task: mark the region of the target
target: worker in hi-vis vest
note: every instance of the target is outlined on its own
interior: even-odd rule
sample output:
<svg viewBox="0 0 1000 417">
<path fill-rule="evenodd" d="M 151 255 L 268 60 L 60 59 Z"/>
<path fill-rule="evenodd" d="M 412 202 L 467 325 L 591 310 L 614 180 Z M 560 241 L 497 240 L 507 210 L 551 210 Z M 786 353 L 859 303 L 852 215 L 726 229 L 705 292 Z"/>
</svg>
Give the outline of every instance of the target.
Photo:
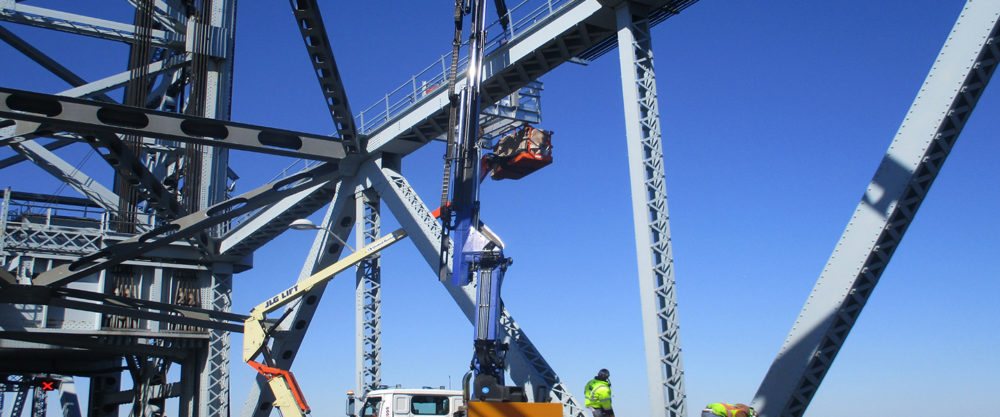
<svg viewBox="0 0 1000 417">
<path fill-rule="evenodd" d="M 606 369 L 600 369 L 597 375 L 585 386 L 585 406 L 591 410 L 594 417 L 614 417 L 614 412 L 611 403 L 611 391 L 609 379 L 611 373 Z"/>
<path fill-rule="evenodd" d="M 705 406 L 705 408 L 702 412 L 702 417 L 712 417 L 716 416 L 727 417 L 756 417 L 756 412 L 753 408 L 741 403 L 736 404 L 720 403 L 713 403 Z"/>
</svg>

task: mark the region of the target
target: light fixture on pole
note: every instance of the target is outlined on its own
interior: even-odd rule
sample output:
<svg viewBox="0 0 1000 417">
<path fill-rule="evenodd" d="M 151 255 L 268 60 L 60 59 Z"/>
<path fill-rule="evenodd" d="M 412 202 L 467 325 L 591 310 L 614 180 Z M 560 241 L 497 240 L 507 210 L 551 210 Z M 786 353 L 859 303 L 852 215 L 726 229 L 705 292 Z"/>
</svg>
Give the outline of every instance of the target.
<svg viewBox="0 0 1000 417">
<path fill-rule="evenodd" d="M 293 221 L 288 227 L 295 230 L 320 230 L 326 232 L 336 240 L 353 252 L 355 252 L 355 250 L 335 233 L 331 230 L 317 225 L 305 218 L 301 218 Z"/>
</svg>

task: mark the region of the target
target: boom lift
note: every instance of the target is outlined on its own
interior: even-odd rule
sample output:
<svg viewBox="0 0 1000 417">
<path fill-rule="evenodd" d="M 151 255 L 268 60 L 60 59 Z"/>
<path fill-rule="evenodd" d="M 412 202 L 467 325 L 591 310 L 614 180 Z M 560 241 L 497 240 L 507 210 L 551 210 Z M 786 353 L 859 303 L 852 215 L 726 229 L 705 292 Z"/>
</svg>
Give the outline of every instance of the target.
<svg viewBox="0 0 1000 417">
<path fill-rule="evenodd" d="M 504 385 L 505 356 L 507 349 L 500 336 L 499 319 L 501 313 L 500 288 L 506 270 L 513 260 L 504 256 L 502 241 L 479 220 L 479 184 L 489 171 L 494 179 L 518 179 L 551 163 L 551 132 L 527 127 L 506 136 L 493 147 L 479 141 L 480 94 L 486 38 L 485 25 L 485 0 L 456 0 L 455 11 L 456 30 L 449 90 L 451 109 L 441 207 L 434 214 L 442 219 L 443 226 L 439 278 L 447 282 L 447 261 L 452 257 L 453 272 L 450 278 L 452 285 L 461 286 L 474 281 L 477 285 L 477 309 L 474 320 L 475 333 L 472 366 L 472 400 L 468 402 L 468 417 L 493 417 L 507 415 L 530 417 L 561 417 L 563 408 L 557 403 L 527 403 L 523 388 Z M 303 417 L 311 411 L 291 371 L 275 368 L 268 349 L 269 338 L 285 316 L 275 321 L 266 320 L 266 315 L 299 298 L 317 285 L 327 282 L 337 274 L 405 237 L 405 231 L 400 229 L 366 246 L 255 307 L 245 322 L 243 360 L 267 378 L 275 399 L 274 404 L 285 417 Z M 473 15 L 466 85 L 460 96 L 455 93 L 455 76 L 463 15 Z M 504 0 L 494 0 L 504 30 L 510 29 Z M 449 254 L 447 242 L 452 230 L 457 250 Z M 458 161 L 452 187 L 452 161 Z M 480 158 L 484 147 L 495 151 Z M 459 132 L 459 147 L 455 146 L 455 130 Z M 449 202 L 449 185 L 454 192 Z M 263 355 L 263 363 L 254 360 Z"/>
<path fill-rule="evenodd" d="M 463 15 L 472 14 L 466 85 L 460 95 L 455 94 L 455 60 L 449 82 L 449 91 L 452 107 L 442 194 L 443 222 L 439 275 L 442 281 L 447 281 L 447 264 L 450 256 L 452 266 L 451 285 L 462 286 L 474 281 L 477 286 L 477 307 L 474 318 L 474 353 L 471 365 L 472 387 L 468 409 L 469 417 L 505 415 L 517 415 L 529 417 L 554 417 L 563 415 L 561 405 L 556 403 L 526 403 L 526 397 L 522 387 L 506 386 L 504 382 L 505 357 L 508 346 L 502 343 L 499 321 L 501 310 L 500 290 L 504 274 L 513 261 L 504 255 L 503 243 L 479 219 L 479 187 L 482 177 L 481 170 L 492 169 L 489 159 L 481 160 L 480 155 L 488 145 L 480 141 L 480 98 L 486 37 L 485 26 L 485 0 L 456 0 L 456 30 L 453 56 L 457 57 Z M 495 0 L 503 24 L 506 15 L 503 0 Z M 454 239 L 454 253 L 448 254 L 448 239 L 450 233 Z M 545 132 L 546 154 L 552 145 L 547 140 L 552 132 Z M 452 177 L 452 161 L 457 162 L 453 184 L 448 180 Z M 457 150 L 454 136 L 456 124 L 459 137 Z M 549 159 L 534 170 L 551 162 L 551 155 L 543 155 Z M 452 199 L 447 201 L 451 185 Z M 495 161 L 499 167 L 505 161 Z"/>
<path fill-rule="evenodd" d="M 285 417 L 303 417 L 311 411 L 292 373 L 275 367 L 268 348 L 268 344 L 274 331 L 291 310 L 286 310 L 285 314 L 275 321 L 265 319 L 266 315 L 301 297 L 318 285 L 325 283 L 344 270 L 351 267 L 406 237 L 405 231 L 401 228 L 380 238 L 267 300 L 251 310 L 250 317 L 244 322 L 244 338 L 243 359 L 267 379 L 275 398 L 274 404 Z M 263 356 L 263 363 L 255 361 L 259 354 Z"/>
</svg>

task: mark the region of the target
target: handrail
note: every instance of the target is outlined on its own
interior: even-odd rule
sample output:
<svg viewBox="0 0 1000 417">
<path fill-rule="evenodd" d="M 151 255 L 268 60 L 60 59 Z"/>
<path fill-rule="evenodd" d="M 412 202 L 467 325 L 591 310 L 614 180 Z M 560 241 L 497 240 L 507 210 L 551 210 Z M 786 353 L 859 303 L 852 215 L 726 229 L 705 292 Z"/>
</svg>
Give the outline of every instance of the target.
<svg viewBox="0 0 1000 417">
<path fill-rule="evenodd" d="M 376 130 L 407 109 L 415 105 L 436 90 L 445 86 L 451 59 L 451 52 L 443 55 L 437 60 L 376 102 L 363 110 L 354 117 L 360 134 L 369 134 Z M 509 33 L 500 26 L 499 20 L 495 21 L 487 27 L 487 32 L 499 33 L 487 42 L 487 55 L 509 42 L 518 38 L 568 4 L 579 0 L 525 0 L 509 10 L 508 15 L 511 19 L 511 29 Z M 460 73 L 468 63 L 467 41 L 461 53 L 466 55 L 459 60 Z M 516 14 L 524 12 L 523 16 L 517 17 Z M 536 3 L 537 7 L 528 9 Z"/>
</svg>

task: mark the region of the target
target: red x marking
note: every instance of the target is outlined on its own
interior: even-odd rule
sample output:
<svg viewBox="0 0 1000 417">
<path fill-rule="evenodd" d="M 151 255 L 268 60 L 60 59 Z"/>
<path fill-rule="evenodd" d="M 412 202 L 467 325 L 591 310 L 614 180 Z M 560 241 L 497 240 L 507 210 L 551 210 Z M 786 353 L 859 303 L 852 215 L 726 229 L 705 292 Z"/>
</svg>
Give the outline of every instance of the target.
<svg viewBox="0 0 1000 417">
<path fill-rule="evenodd" d="M 40 384 L 42 384 L 41 388 L 46 391 L 50 391 L 55 389 L 54 388 L 53 386 L 54 382 L 52 381 L 44 381 Z"/>
</svg>

